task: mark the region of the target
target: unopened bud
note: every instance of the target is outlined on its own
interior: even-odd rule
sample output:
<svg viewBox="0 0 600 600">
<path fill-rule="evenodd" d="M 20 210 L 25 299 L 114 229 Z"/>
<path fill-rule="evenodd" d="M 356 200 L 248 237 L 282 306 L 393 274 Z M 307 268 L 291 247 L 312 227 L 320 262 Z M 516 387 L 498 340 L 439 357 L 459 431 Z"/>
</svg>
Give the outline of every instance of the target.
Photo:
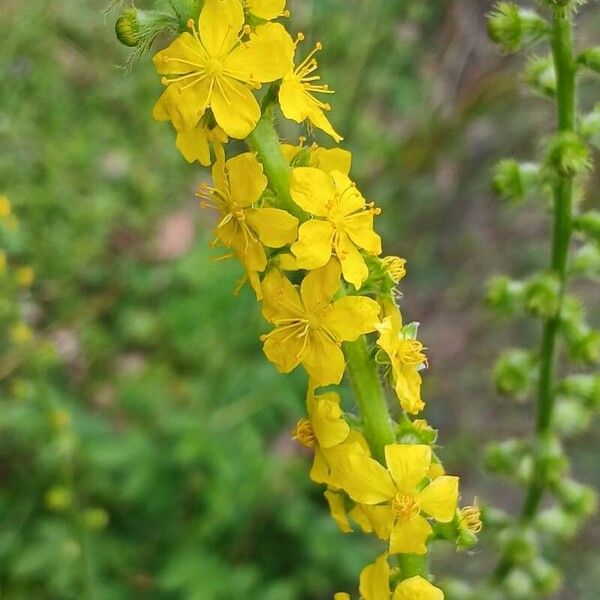
<svg viewBox="0 0 600 600">
<path fill-rule="evenodd" d="M 135 47 L 139 45 L 141 41 L 140 30 L 140 21 L 141 11 L 135 8 L 130 8 L 125 11 L 117 20 L 115 24 L 115 31 L 117 39 L 123 44 L 129 47 Z"/>
<path fill-rule="evenodd" d="M 544 558 L 537 557 L 529 567 L 530 572 L 536 588 L 536 591 L 544 596 L 552 594 L 558 590 L 561 584 L 561 578 L 560 571 L 543 559 Z"/>
<path fill-rule="evenodd" d="M 597 243 L 600 243 L 600 211 L 592 211 L 594 210 L 582 213 L 575 218 L 573 225 L 576 231 L 588 237 Z"/>
<path fill-rule="evenodd" d="M 558 312 L 560 304 L 560 281 L 554 274 L 541 274 L 530 279 L 525 286 L 524 295 L 524 302 L 526 310 L 533 315 L 548 319 L 555 317 Z"/>
<path fill-rule="evenodd" d="M 523 201 L 530 196 L 536 190 L 540 183 L 539 168 L 535 163 L 520 163 L 513 159 L 504 159 L 496 165 L 492 183 L 493 189 L 496 194 L 507 201 L 516 203 Z"/>
<path fill-rule="evenodd" d="M 521 301 L 523 289 L 523 282 L 516 281 L 504 276 L 496 276 L 489 281 L 487 287 L 487 291 L 485 299 L 488 306 L 499 313 L 508 316 L 514 314 Z"/>
<path fill-rule="evenodd" d="M 531 576 L 526 570 L 520 569 L 514 569 L 506 576 L 503 587 L 507 598 L 511 600 L 530 600 L 535 594 L 535 585 Z"/>
<path fill-rule="evenodd" d="M 548 30 L 546 22 L 532 10 L 524 9 L 510 2 L 499 2 L 493 10 L 488 19 L 488 32 L 491 39 L 500 45 L 505 52 L 515 52 L 522 48 L 524 44 L 529 43 L 543 36 Z"/>
<path fill-rule="evenodd" d="M 524 75 L 525 80 L 532 90 L 541 95 L 550 98 L 555 98 L 557 86 L 556 72 L 552 57 L 548 56 L 534 56 L 529 59 L 525 68 Z"/>
<path fill-rule="evenodd" d="M 591 161 L 589 149 L 587 145 L 580 136 L 572 132 L 564 132 L 554 137 L 549 146 L 546 157 L 546 167 L 552 171 L 560 177 L 565 177 L 569 178 L 574 177 L 588 171 L 591 167 Z"/>
<path fill-rule="evenodd" d="M 536 360 L 532 353 L 521 349 L 512 349 L 504 352 L 498 359 L 494 368 L 493 377 L 497 391 L 502 395 L 511 396 L 519 400 L 524 400 L 531 389 L 536 376 Z"/>
<path fill-rule="evenodd" d="M 538 548 L 538 543 L 536 533 L 532 528 L 521 525 L 515 525 L 514 528 L 506 530 L 499 535 L 499 539 L 501 547 L 504 553 L 510 556 L 514 564 L 521 565 L 528 564 L 536 556 Z"/>
<path fill-rule="evenodd" d="M 574 516 L 587 517 L 594 513 L 597 505 L 597 495 L 594 489 L 590 487 L 570 479 L 564 479 L 556 483 L 553 491 L 566 511 Z"/>
</svg>

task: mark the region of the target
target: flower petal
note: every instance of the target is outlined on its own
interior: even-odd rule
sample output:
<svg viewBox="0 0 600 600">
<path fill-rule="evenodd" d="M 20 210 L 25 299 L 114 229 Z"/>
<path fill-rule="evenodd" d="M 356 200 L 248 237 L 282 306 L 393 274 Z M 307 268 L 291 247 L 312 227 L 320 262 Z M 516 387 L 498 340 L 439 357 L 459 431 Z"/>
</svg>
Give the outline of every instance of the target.
<svg viewBox="0 0 600 600">
<path fill-rule="evenodd" d="M 373 564 L 369 565 L 362 570 L 360 577 L 359 591 L 363 600 L 388 600 L 390 591 L 389 581 L 390 575 L 390 570 L 386 554 L 382 554 Z"/>
<path fill-rule="evenodd" d="M 452 521 L 455 515 L 458 497 L 459 479 L 458 477 L 443 475 L 435 479 L 419 493 L 418 497 L 420 505 L 423 511 L 438 521 L 446 523 Z"/>
<path fill-rule="evenodd" d="M 335 189 L 333 181 L 329 175 L 318 169 L 310 167 L 298 167 L 293 169 L 291 183 L 291 195 L 295 203 L 299 205 L 305 211 L 316 216 L 325 217 L 328 213 L 328 206 L 335 200 Z"/>
<path fill-rule="evenodd" d="M 296 256 L 298 267 L 306 269 L 317 269 L 326 265 L 330 260 L 332 253 L 332 242 L 334 231 L 333 225 L 327 221 L 316 219 L 312 219 L 300 225 L 298 232 L 298 241 L 291 246 L 292 253 Z"/>
<path fill-rule="evenodd" d="M 269 183 L 263 172 L 263 167 L 258 161 L 253 153 L 243 153 L 227 161 L 226 165 L 230 188 L 230 200 L 237 203 L 241 207 L 245 208 L 253 204 L 259 199 Z"/>
<path fill-rule="evenodd" d="M 337 144 L 345 138 L 336 132 L 323 110 L 317 107 L 308 114 L 309 121 L 317 128 L 330 135 Z"/>
<path fill-rule="evenodd" d="M 366 201 L 350 178 L 344 173 L 337 171 L 332 171 L 331 176 L 334 182 L 336 193 L 336 203 L 341 214 L 345 216 L 365 208 Z"/>
<path fill-rule="evenodd" d="M 206 52 L 200 43 L 188 32 L 184 32 L 178 37 L 166 48 L 155 54 L 153 58 L 153 62 L 158 73 L 164 75 L 180 75 L 189 73 L 199 70 L 205 63 L 207 59 Z"/>
<path fill-rule="evenodd" d="M 393 596 L 393 600 L 444 600 L 444 594 L 441 589 L 434 586 L 425 579 L 420 576 L 415 576 L 401 581 L 395 591 Z"/>
<path fill-rule="evenodd" d="M 431 461 L 431 447 L 423 444 L 392 444 L 385 447 L 386 464 L 396 485 L 401 492 L 412 492 L 427 474 Z"/>
<path fill-rule="evenodd" d="M 309 411 L 310 419 L 314 433 L 318 441 L 320 446 L 325 448 L 332 447 L 341 443 L 348 437 L 350 430 L 348 423 L 343 418 L 343 413 L 340 406 L 340 396 L 334 392 L 332 392 L 309 398 Z"/>
<path fill-rule="evenodd" d="M 243 84 L 231 78 L 222 76 L 217 79 L 213 91 L 210 104 L 217 122 L 228 136 L 238 139 L 244 139 L 253 131 L 260 117 L 260 108 L 252 92 Z"/>
<path fill-rule="evenodd" d="M 244 15 L 242 5 L 239 0 L 205 0 L 199 19 L 200 38 L 210 58 L 221 58 L 229 53 L 237 42 L 239 33 L 244 23 Z"/>
<path fill-rule="evenodd" d="M 368 268 L 362 256 L 356 247 L 344 232 L 339 232 L 335 246 L 336 254 L 340 261 L 344 279 L 355 286 L 358 291 L 367 278 L 369 273 Z"/>
<path fill-rule="evenodd" d="M 153 108 L 153 115 L 155 119 L 161 121 L 170 120 L 177 131 L 193 129 L 203 114 L 208 102 L 210 89 L 208 80 L 203 80 L 187 87 L 179 83 L 169 84 Z"/>
<path fill-rule="evenodd" d="M 373 212 L 366 211 L 361 214 L 353 216 L 345 221 L 345 230 L 348 235 L 354 244 L 364 249 L 372 255 L 379 255 L 382 251 L 381 238 L 373 229 Z"/>
<path fill-rule="evenodd" d="M 270 82 L 280 79 L 293 68 L 294 43 L 290 36 L 281 24 L 267 23 L 256 28 L 255 32 L 251 34 L 249 41 L 241 44 L 230 53 L 224 61 L 224 74 L 244 82 L 261 83 Z"/>
<path fill-rule="evenodd" d="M 258 234 L 261 241 L 265 246 L 272 248 L 280 248 L 296 240 L 298 231 L 298 219 L 285 211 L 280 209 L 270 208 L 258 208 L 256 209 L 246 209 L 245 214 L 246 218 Z"/>
<path fill-rule="evenodd" d="M 290 335 L 290 331 L 286 329 L 276 329 L 268 335 L 264 341 L 263 350 L 268 359 L 273 362 L 278 370 L 283 373 L 289 373 L 299 364 L 304 340 L 298 336 L 294 335 Z"/>
<path fill-rule="evenodd" d="M 378 320 L 378 314 L 380 310 L 379 304 L 370 298 L 360 296 L 345 296 L 334 302 L 329 311 L 321 320 L 322 325 L 329 331 L 333 333 L 338 340 L 347 341 L 354 341 L 361 335 L 374 331 Z"/>
<path fill-rule="evenodd" d="M 364 513 L 368 519 L 375 534 L 382 540 L 389 540 L 393 523 L 392 509 L 390 504 L 389 504 L 371 506 L 367 505 L 361 505 Z"/>
<path fill-rule="evenodd" d="M 332 518 L 336 521 L 343 533 L 347 533 L 352 532 L 352 528 L 350 526 L 346 511 L 344 494 L 334 492 L 327 490 L 324 495 L 328 503 Z"/>
<path fill-rule="evenodd" d="M 312 481 L 319 484 L 328 484 L 330 473 L 329 466 L 324 455 L 318 447 L 315 447 L 314 460 L 309 475 Z"/>
<path fill-rule="evenodd" d="M 354 501 L 365 504 L 379 504 L 391 500 L 395 494 L 395 488 L 387 470 L 375 460 L 362 454 L 355 453 L 340 457 L 335 463 L 331 464 L 331 481 L 333 485 L 344 490 Z"/>
<path fill-rule="evenodd" d="M 300 295 L 297 288 L 277 269 L 269 269 L 262 282 L 262 290 L 264 298 L 263 302 L 262 313 L 267 321 L 274 322 L 282 319 L 299 318 L 304 314 L 304 308 L 301 302 Z"/>
<path fill-rule="evenodd" d="M 247 5 L 249 12 L 262 19 L 269 20 L 275 19 L 286 14 L 285 11 L 286 0 L 248 0 Z"/>
<path fill-rule="evenodd" d="M 302 355 L 301 360 L 302 364 L 317 387 L 340 383 L 345 370 L 345 359 L 342 351 L 339 346 L 319 331 L 310 331 L 308 340 Z"/>
<path fill-rule="evenodd" d="M 196 127 L 191 129 L 179 131 L 177 134 L 176 145 L 186 160 L 190 163 L 197 161 L 204 166 L 209 166 L 211 162 L 210 152 L 208 138 L 206 134 L 206 129 L 202 127 Z"/>
<path fill-rule="evenodd" d="M 424 554 L 427 552 L 426 541 L 432 531 L 432 527 L 426 519 L 420 516 L 417 516 L 409 521 L 397 520 L 393 526 L 390 538 L 390 546 L 389 550 L 390 554 L 404 553 L 415 554 Z"/>
<path fill-rule="evenodd" d="M 352 154 L 347 150 L 339 148 L 332 148 L 330 149 L 318 147 L 311 151 L 309 165 L 319 169 L 327 173 L 334 171 L 338 171 L 347 176 L 350 172 L 352 160 Z"/>
<path fill-rule="evenodd" d="M 340 289 L 340 269 L 339 262 L 334 259 L 328 262 L 324 267 L 314 270 L 308 273 L 302 282 L 301 287 L 301 295 L 303 303 L 309 313 L 315 315 L 325 310 L 331 303 L 334 296 Z"/>
<path fill-rule="evenodd" d="M 280 87 L 279 94 L 279 101 L 283 115 L 288 119 L 301 123 L 313 112 L 318 109 L 314 100 L 306 93 L 303 85 L 298 80 L 296 76 L 291 73 L 285 77 Z"/>
</svg>

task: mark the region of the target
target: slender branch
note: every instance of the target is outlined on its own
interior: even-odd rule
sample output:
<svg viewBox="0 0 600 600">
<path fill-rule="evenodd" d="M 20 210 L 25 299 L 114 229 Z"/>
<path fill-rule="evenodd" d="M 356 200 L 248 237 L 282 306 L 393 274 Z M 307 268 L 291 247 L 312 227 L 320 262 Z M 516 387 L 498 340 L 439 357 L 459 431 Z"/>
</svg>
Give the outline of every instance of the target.
<svg viewBox="0 0 600 600">
<path fill-rule="evenodd" d="M 557 347 L 557 337 L 561 320 L 563 299 L 567 283 L 567 262 L 572 231 L 573 177 L 556 174 L 557 179 L 553 189 L 553 234 L 551 268 L 560 281 L 560 298 L 559 309 L 554 317 L 544 323 L 540 354 L 539 379 L 536 406 L 536 447 L 541 448 L 550 435 L 555 403 L 555 374 Z M 572 24 L 570 15 L 564 9 L 555 9 L 554 13 L 551 44 L 557 80 L 557 119 L 559 131 L 564 132 L 573 131 L 575 126 L 575 109 L 576 105 L 575 82 L 576 67 L 573 53 Z M 547 479 L 544 464 L 538 464 L 534 470 L 534 476 L 529 486 L 521 514 L 521 522 L 530 521 L 535 515 L 543 498 L 547 485 Z M 505 555 L 501 559 L 495 573 L 496 579 L 502 579 L 510 569 L 512 562 L 510 557 Z"/>
</svg>

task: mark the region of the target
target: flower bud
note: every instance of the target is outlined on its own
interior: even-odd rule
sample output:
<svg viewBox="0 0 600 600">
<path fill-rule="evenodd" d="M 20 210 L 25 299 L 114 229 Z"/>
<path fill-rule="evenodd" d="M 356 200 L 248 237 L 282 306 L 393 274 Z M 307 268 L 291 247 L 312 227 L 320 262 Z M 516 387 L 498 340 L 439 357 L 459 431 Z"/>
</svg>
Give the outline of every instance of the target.
<svg viewBox="0 0 600 600">
<path fill-rule="evenodd" d="M 499 540 L 501 548 L 504 554 L 510 556 L 514 564 L 519 565 L 524 565 L 530 563 L 536 555 L 538 550 L 538 543 L 536 533 L 532 528 L 517 524 L 513 528 L 503 531 L 499 536 Z"/>
<path fill-rule="evenodd" d="M 46 507 L 51 510 L 57 512 L 62 512 L 67 510 L 72 506 L 73 500 L 72 493 L 70 489 L 64 486 L 55 486 L 47 491 L 44 497 Z"/>
<path fill-rule="evenodd" d="M 600 47 L 596 47 L 583 51 L 577 58 L 577 63 L 582 66 L 588 69 L 597 73 L 600 73 Z"/>
<path fill-rule="evenodd" d="M 508 474 L 513 474 L 515 470 L 527 451 L 527 447 L 526 443 L 520 440 L 504 440 L 506 441 L 492 443 L 487 446 L 484 452 L 484 463 L 487 469 L 493 472 Z"/>
<path fill-rule="evenodd" d="M 596 104 L 593 110 L 581 117 L 579 125 L 579 134 L 590 143 L 596 147 L 600 146 L 600 104 Z"/>
<path fill-rule="evenodd" d="M 539 440 L 535 449 L 536 469 L 543 478 L 548 482 L 554 484 L 560 480 L 564 474 L 568 466 L 568 462 L 559 439 L 553 435 L 547 435 Z"/>
<path fill-rule="evenodd" d="M 553 421 L 554 431 L 563 436 L 567 436 L 579 434 L 586 430 L 589 427 L 591 419 L 591 411 L 581 404 L 579 400 L 571 398 L 560 398 L 556 404 L 553 417 Z"/>
<path fill-rule="evenodd" d="M 557 83 L 555 67 L 551 56 L 533 56 L 528 61 L 524 73 L 524 79 L 534 92 L 549 98 L 554 98 L 556 94 Z"/>
<path fill-rule="evenodd" d="M 597 504 L 597 495 L 594 489 L 571 479 L 563 479 L 554 486 L 553 491 L 565 510 L 569 513 L 577 517 L 587 517 L 595 512 Z"/>
<path fill-rule="evenodd" d="M 553 507 L 539 512 L 535 518 L 535 524 L 539 532 L 555 537 L 560 540 L 566 540 L 570 539 L 576 535 L 578 528 L 578 523 L 576 518 L 568 514 L 562 509 L 558 507 Z"/>
<path fill-rule="evenodd" d="M 540 182 L 539 171 L 539 167 L 534 163 L 520 163 L 513 159 L 504 159 L 496 165 L 492 182 L 492 186 L 495 193 L 506 201 L 517 203 L 523 201 L 530 196 L 537 188 Z"/>
<path fill-rule="evenodd" d="M 518 305 L 519 305 L 522 297 L 523 286 L 522 282 L 512 280 L 505 276 L 496 276 L 488 281 L 486 296 L 485 298 L 487 306 L 501 314 L 507 316 L 514 314 Z"/>
<path fill-rule="evenodd" d="M 535 593 L 534 581 L 527 571 L 520 569 L 513 569 L 507 576 L 503 584 L 503 587 L 507 598 L 511 600 L 531 600 Z"/>
<path fill-rule="evenodd" d="M 486 529 L 486 531 L 490 529 L 502 529 L 511 524 L 511 518 L 504 510 L 488 505 L 481 506 L 482 520 Z"/>
<path fill-rule="evenodd" d="M 558 392 L 578 399 L 584 403 L 586 407 L 594 409 L 600 406 L 600 375 L 574 375 L 566 378 L 558 385 Z"/>
<path fill-rule="evenodd" d="M 493 376 L 496 388 L 499 394 L 507 396 L 511 396 L 518 400 L 524 400 L 529 392 L 535 379 L 536 374 L 535 369 L 536 361 L 531 352 L 519 349 L 511 349 L 504 352 L 498 359 L 494 368 Z"/>
<path fill-rule="evenodd" d="M 600 247 L 596 244 L 589 243 L 591 244 L 586 244 L 579 249 L 571 261 L 570 274 L 594 278 L 600 276 Z"/>
<path fill-rule="evenodd" d="M 488 19 L 488 31 L 490 38 L 501 46 L 504 51 L 508 53 L 515 52 L 522 48 L 524 44 L 530 43 L 542 37 L 548 30 L 546 22 L 533 11 L 522 8 L 510 2 L 499 2 L 494 8 Z"/>
<path fill-rule="evenodd" d="M 552 172 L 560 177 L 571 178 L 586 172 L 591 168 L 591 161 L 589 149 L 585 142 L 576 134 L 572 132 L 563 132 L 553 138 L 549 146 L 546 156 L 546 167 Z"/>
<path fill-rule="evenodd" d="M 561 576 L 559 570 L 542 558 L 537 557 L 529 567 L 529 570 L 535 585 L 536 592 L 545 596 L 552 594 L 558 590 L 561 584 Z"/>
<path fill-rule="evenodd" d="M 597 243 L 600 243 L 600 211 L 588 211 L 576 217 L 573 224 L 575 230 L 581 233 Z"/>
<path fill-rule="evenodd" d="M 529 280 L 525 286 L 524 295 L 524 302 L 526 310 L 532 315 L 548 319 L 555 317 L 558 312 L 560 305 L 560 280 L 553 274 L 540 274 Z"/>
<path fill-rule="evenodd" d="M 87 529 L 95 531 L 101 530 L 105 528 L 109 521 L 109 514 L 102 508 L 91 508 L 84 511 L 81 516 L 83 524 Z"/>
<path fill-rule="evenodd" d="M 115 24 L 115 31 L 117 39 L 123 44 L 129 47 L 135 47 L 139 45 L 141 41 L 140 30 L 140 18 L 142 11 L 132 8 L 125 11 L 117 20 Z"/>
</svg>

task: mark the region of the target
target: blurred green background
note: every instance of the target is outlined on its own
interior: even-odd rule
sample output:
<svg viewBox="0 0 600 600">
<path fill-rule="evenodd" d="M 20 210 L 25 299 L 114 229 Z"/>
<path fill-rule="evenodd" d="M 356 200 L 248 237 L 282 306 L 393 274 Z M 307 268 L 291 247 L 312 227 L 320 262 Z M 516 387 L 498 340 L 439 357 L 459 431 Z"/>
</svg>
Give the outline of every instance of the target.
<svg viewBox="0 0 600 600">
<path fill-rule="evenodd" d="M 232 599 L 323 600 L 335 591 L 354 589 L 360 568 L 375 556 L 376 548 L 359 536 L 342 536 L 329 518 L 320 490 L 307 481 L 309 458 L 290 439 L 290 431 L 303 409 L 303 377 L 279 375 L 263 357 L 258 337 L 264 328 L 252 293 L 231 294 L 242 271 L 233 263 L 214 263 L 207 247 L 211 224 L 192 196 L 206 172 L 188 165 L 177 152 L 169 125 L 152 122 L 150 110 L 162 87 L 147 56 L 128 75 L 121 67 L 129 54 L 113 37 L 114 14 L 104 15 L 105 0 L 1 0 L 0 5 L 0 193 L 9 196 L 21 227 L 1 232 L 11 266 L 32 265 L 37 276 L 29 292 L 3 289 L 2 306 L 12 303 L 35 331 L 35 341 L 16 350 L 3 341 L 0 365 L 0 597 L 4 600 Z M 553 129 L 551 104 L 522 92 L 518 77 L 519 62 L 501 57 L 485 36 L 485 16 L 491 5 L 481 0 L 404 0 L 291 0 L 292 28 L 325 45 L 320 60 L 325 78 L 337 91 L 331 120 L 355 153 L 354 175 L 366 194 L 385 209 L 379 221 L 387 252 L 408 258 L 409 274 L 402 286 L 405 316 L 420 323 L 431 362 L 425 380 L 426 416 L 440 431 L 448 470 L 462 476 L 464 502 L 476 495 L 515 510 L 521 498 L 511 485 L 483 473 L 480 460 L 484 442 L 530 431 L 532 407 L 497 398 L 489 377 L 494 358 L 509 343 L 535 343 L 539 334 L 536 324 L 502 323 L 489 316 L 482 305 L 485 280 L 494 273 L 526 274 L 546 263 L 549 228 L 542 206 L 504 207 L 490 195 L 490 166 L 505 155 L 531 159 L 540 135 Z M 574 544 L 560 549 L 566 584 L 558 599 L 595 600 L 600 589 L 600 526 L 595 520 Z M 473 554 L 433 549 L 433 570 L 440 575 L 462 573 L 474 579 L 490 571 L 495 555 L 487 538 Z M 568 442 L 578 478 L 598 486 L 599 437 L 591 434 Z M 599 30 L 600 10 L 586 9 L 579 33 L 584 40 Z"/>
</svg>

